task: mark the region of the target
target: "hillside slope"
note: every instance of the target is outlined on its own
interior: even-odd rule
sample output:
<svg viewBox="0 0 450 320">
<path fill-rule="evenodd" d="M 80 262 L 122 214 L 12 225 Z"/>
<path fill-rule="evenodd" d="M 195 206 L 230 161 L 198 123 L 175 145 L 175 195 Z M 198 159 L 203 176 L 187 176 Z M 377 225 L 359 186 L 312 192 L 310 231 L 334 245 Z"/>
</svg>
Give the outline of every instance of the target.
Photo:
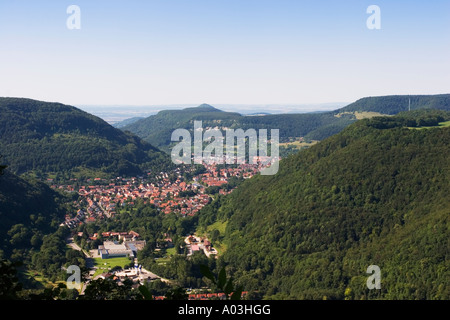
<svg viewBox="0 0 450 320">
<path fill-rule="evenodd" d="M 32 171 L 41 173 L 58 172 L 59 174 L 78 171 L 86 169 L 92 172 L 106 173 L 112 175 L 133 175 L 141 173 L 145 170 L 169 165 L 170 161 L 166 155 L 148 143 L 143 141 L 137 137 L 114 128 L 101 119 L 71 106 L 55 103 L 50 103 L 27 99 L 13 98 L 0 98 L 0 152 L 4 156 L 2 160 L 12 172 L 19 174 Z"/>
<path fill-rule="evenodd" d="M 431 123 L 432 117 L 437 121 L 450 120 L 450 114 L 442 112 L 417 112 L 411 115 L 361 120 L 309 149 L 281 161 L 278 174 L 271 176 L 256 176 L 243 184 L 229 196 L 220 199 L 200 215 L 200 224 L 206 225 L 218 221 L 227 221 L 227 230 L 222 240 L 229 247 L 222 258 L 235 278 L 247 290 L 256 290 L 266 298 L 285 299 L 367 299 L 372 298 L 395 299 L 449 299 L 450 214 L 450 127 L 439 127 L 415 130 L 405 127 L 415 123 Z M 366 270 L 369 265 L 379 265 L 382 273 L 382 290 L 368 290 L 366 286 Z"/>
<path fill-rule="evenodd" d="M 7 170 L 0 177 L 0 253 L 9 258 L 14 249 L 16 254 L 20 254 L 21 249 L 38 248 L 42 242 L 42 238 L 44 234 L 54 231 L 63 219 L 66 212 L 63 204 L 69 200 L 63 196 L 56 192 L 43 183 L 36 181 L 31 181 L 25 180 L 13 174 Z"/>
</svg>

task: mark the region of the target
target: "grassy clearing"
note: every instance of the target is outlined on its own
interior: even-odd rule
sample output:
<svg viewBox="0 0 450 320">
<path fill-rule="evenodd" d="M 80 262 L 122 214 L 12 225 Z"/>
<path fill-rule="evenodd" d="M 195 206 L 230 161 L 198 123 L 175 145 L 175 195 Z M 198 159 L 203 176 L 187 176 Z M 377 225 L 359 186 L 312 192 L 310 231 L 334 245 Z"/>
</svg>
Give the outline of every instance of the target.
<svg viewBox="0 0 450 320">
<path fill-rule="evenodd" d="M 19 281 L 23 284 L 25 288 L 30 289 L 41 289 L 51 287 L 55 287 L 60 283 L 65 283 L 64 281 L 60 281 L 52 282 L 41 273 L 37 271 L 26 268 L 27 269 L 19 270 Z"/>
<path fill-rule="evenodd" d="M 120 257 L 116 258 L 103 259 L 99 258 L 93 258 L 94 264 L 97 269 L 94 275 L 94 277 L 100 274 L 107 272 L 113 268 L 117 266 L 123 268 L 127 265 L 128 265 L 132 262 L 129 258 L 123 257 Z"/>
<path fill-rule="evenodd" d="M 445 121 L 447 122 L 442 122 L 437 125 L 439 126 L 431 126 L 413 127 L 408 127 L 408 129 L 417 130 L 429 129 L 436 128 L 450 127 L 450 121 Z"/>
<path fill-rule="evenodd" d="M 347 114 L 351 114 L 354 115 L 357 120 L 365 119 L 370 118 L 381 116 L 389 116 L 391 115 L 384 114 L 377 112 L 343 112 L 336 115 L 334 116 L 338 118 L 339 118 L 343 115 Z"/>
<path fill-rule="evenodd" d="M 166 249 L 166 255 L 170 257 L 174 255 L 176 255 L 177 251 L 175 247 L 170 248 Z"/>
<path fill-rule="evenodd" d="M 196 234 L 200 236 L 206 237 L 211 240 L 213 246 L 218 252 L 219 255 L 223 254 L 227 249 L 227 245 L 221 241 L 223 239 L 228 221 L 218 221 L 206 227 L 206 230 L 202 229 L 197 229 Z M 212 242 L 211 238 L 211 234 L 213 230 L 218 230 L 220 234 L 219 238 Z"/>
<path fill-rule="evenodd" d="M 293 146 L 299 149 L 303 147 L 309 147 L 318 143 L 320 141 L 314 141 L 316 140 L 309 142 L 301 141 L 297 141 L 281 143 L 279 145 L 280 147 L 287 146 Z"/>
<path fill-rule="evenodd" d="M 218 221 L 213 224 L 209 225 L 207 228 L 206 233 L 208 233 L 215 229 L 217 229 L 220 233 L 222 236 L 225 232 L 228 221 Z"/>
<path fill-rule="evenodd" d="M 227 245 L 224 243 L 220 241 L 216 241 L 213 245 L 213 246 L 217 251 L 219 256 L 224 253 L 227 249 Z"/>
</svg>

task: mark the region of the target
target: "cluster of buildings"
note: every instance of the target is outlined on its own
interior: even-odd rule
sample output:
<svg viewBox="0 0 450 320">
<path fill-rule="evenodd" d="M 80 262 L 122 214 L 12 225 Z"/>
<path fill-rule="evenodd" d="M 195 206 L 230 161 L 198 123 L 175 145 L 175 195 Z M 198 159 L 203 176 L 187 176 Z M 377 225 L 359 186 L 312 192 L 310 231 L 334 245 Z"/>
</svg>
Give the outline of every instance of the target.
<svg viewBox="0 0 450 320">
<path fill-rule="evenodd" d="M 101 234 L 103 239 L 107 239 L 102 243 L 104 244 L 98 246 L 97 254 L 103 259 L 118 257 L 136 258 L 137 251 L 142 250 L 146 244 L 146 240 L 139 240 L 139 233 L 132 231 L 128 232 L 104 232 Z M 99 234 L 94 234 L 93 238 L 97 238 Z"/>
<path fill-rule="evenodd" d="M 188 296 L 188 300 L 226 300 L 226 297 L 225 293 L 199 293 L 197 294 L 189 294 Z M 155 300 L 163 300 L 166 298 L 163 296 L 153 296 L 154 301 Z M 241 299 L 242 299 L 249 293 L 246 291 L 241 293 Z"/>
<path fill-rule="evenodd" d="M 151 204 L 161 211 L 167 214 L 174 212 L 183 215 L 195 215 L 202 208 L 210 202 L 210 196 L 206 192 L 206 188 L 214 186 L 221 187 L 229 182 L 229 177 L 238 177 L 249 178 L 258 172 L 258 167 L 251 164 L 242 164 L 235 167 L 225 167 L 218 169 L 217 165 L 205 165 L 206 171 L 193 177 L 193 182 L 184 182 L 179 172 L 176 180 L 170 179 L 168 173 L 161 173 L 151 179 L 143 177 L 124 178 L 119 177 L 110 181 L 98 178 L 87 180 L 92 185 L 84 185 L 77 188 L 72 185 L 53 185 L 52 188 L 64 189 L 70 192 L 78 192 L 82 199 L 77 205 L 78 209 L 75 216 L 67 215 L 64 224 L 71 228 L 75 227 L 79 224 L 114 217 L 119 207 L 133 206 L 136 199 L 144 199 L 146 203 Z M 227 188 L 221 188 L 218 193 L 225 194 L 232 192 Z"/>
<path fill-rule="evenodd" d="M 160 277 L 156 275 L 142 267 L 142 265 L 138 264 L 137 259 L 134 259 L 134 267 L 126 269 L 113 271 L 109 271 L 101 274 L 95 277 L 94 280 L 100 278 L 104 279 L 109 278 L 116 282 L 120 285 L 120 283 L 126 280 L 131 280 L 133 283 L 132 287 L 137 289 L 139 285 L 145 284 L 145 282 L 149 282 L 158 279 L 164 282 L 171 282 L 168 280 Z"/>
<path fill-rule="evenodd" d="M 145 245 L 145 241 L 125 241 L 121 243 L 116 241 L 104 241 L 103 244 L 98 246 L 98 255 L 103 259 L 113 258 L 118 257 L 124 257 L 131 258 L 136 257 L 137 251 L 142 249 Z"/>
<path fill-rule="evenodd" d="M 217 254 L 217 250 L 213 247 L 210 241 L 206 238 L 199 237 L 194 235 L 190 235 L 186 237 L 184 241 L 188 250 L 188 252 L 187 256 L 189 256 L 193 254 L 197 251 L 198 251 L 202 250 L 208 258 L 211 254 Z"/>
</svg>

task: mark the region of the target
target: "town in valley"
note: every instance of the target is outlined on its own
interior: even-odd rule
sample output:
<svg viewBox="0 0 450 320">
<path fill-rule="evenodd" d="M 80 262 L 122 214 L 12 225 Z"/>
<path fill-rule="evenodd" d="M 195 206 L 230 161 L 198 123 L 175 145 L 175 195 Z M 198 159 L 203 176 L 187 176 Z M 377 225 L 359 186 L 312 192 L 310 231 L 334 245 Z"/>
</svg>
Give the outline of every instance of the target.
<svg viewBox="0 0 450 320">
<path fill-rule="evenodd" d="M 140 234 L 132 230 L 126 231 L 110 231 L 99 233 L 85 234 L 76 229 L 83 224 L 96 223 L 116 218 L 121 211 L 133 208 L 137 201 L 143 201 L 144 205 L 149 205 L 165 215 L 175 214 L 181 217 L 194 216 L 217 195 L 224 195 L 232 192 L 239 181 L 250 178 L 259 172 L 261 166 L 257 164 L 243 164 L 230 166 L 211 164 L 205 164 L 198 166 L 178 167 L 170 172 L 148 172 L 146 176 L 126 177 L 117 177 L 113 179 L 91 178 L 84 181 L 72 179 L 67 183 L 56 183 L 51 179 L 46 179 L 53 189 L 78 194 L 78 200 L 72 204 L 73 212 L 68 212 L 60 226 L 65 226 L 72 230 L 69 241 L 72 247 L 77 250 L 82 250 L 73 240 L 84 238 L 91 242 L 101 239 L 102 243 L 93 249 L 84 251 L 87 260 L 100 259 L 107 261 L 112 258 L 125 257 L 130 259 L 130 267 L 124 269 L 98 266 L 89 263 L 90 271 L 85 283 L 101 278 L 113 277 L 118 283 L 127 279 L 134 281 L 134 286 L 158 279 L 167 283 L 171 281 L 146 270 L 137 260 L 137 252 L 145 247 L 146 241 L 140 238 Z M 186 258 L 197 252 L 203 252 L 207 257 L 216 256 L 218 252 L 209 238 L 192 234 L 186 234 L 184 240 Z M 193 291 L 188 294 L 188 300 L 225 299 L 224 293 L 200 292 Z M 167 247 L 173 247 L 172 239 L 167 233 L 164 240 Z M 153 296 L 156 300 L 165 298 L 162 296 Z"/>
</svg>

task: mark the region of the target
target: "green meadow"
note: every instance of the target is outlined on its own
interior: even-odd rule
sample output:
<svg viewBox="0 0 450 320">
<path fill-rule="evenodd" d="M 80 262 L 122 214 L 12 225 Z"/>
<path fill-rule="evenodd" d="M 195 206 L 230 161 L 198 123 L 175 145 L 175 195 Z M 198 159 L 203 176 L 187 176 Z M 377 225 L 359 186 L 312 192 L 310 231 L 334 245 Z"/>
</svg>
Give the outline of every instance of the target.
<svg viewBox="0 0 450 320">
<path fill-rule="evenodd" d="M 100 274 L 105 273 L 112 269 L 113 268 L 118 266 L 122 268 L 123 270 L 123 268 L 133 262 L 128 258 L 126 257 L 118 257 L 116 258 L 103 259 L 99 258 L 93 258 L 94 262 L 94 266 L 97 268 L 94 277 Z"/>
</svg>

